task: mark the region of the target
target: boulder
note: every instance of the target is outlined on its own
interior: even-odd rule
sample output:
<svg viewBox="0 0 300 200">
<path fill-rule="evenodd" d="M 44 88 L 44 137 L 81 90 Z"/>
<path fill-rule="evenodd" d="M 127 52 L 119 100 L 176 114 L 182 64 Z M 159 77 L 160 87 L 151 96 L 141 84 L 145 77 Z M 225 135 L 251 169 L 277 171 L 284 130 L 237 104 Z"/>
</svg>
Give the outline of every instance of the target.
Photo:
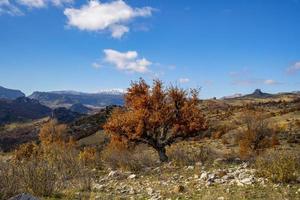
<svg viewBox="0 0 300 200">
<path fill-rule="evenodd" d="M 32 196 L 28 194 L 23 193 L 18 195 L 17 195 L 9 199 L 10 200 L 39 200 L 39 198 Z"/>
</svg>

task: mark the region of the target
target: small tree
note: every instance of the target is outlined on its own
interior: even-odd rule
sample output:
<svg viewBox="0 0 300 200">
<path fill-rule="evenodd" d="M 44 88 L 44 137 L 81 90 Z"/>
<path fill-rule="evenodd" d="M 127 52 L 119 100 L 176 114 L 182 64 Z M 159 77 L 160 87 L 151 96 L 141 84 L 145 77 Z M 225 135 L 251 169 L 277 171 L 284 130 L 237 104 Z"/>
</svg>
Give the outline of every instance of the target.
<svg viewBox="0 0 300 200">
<path fill-rule="evenodd" d="M 198 106 L 199 102 L 198 96 L 199 91 L 194 89 L 189 92 L 180 88 L 172 86 L 168 88 L 165 88 L 160 80 L 154 80 L 152 88 L 141 78 L 138 82 L 133 82 L 126 95 L 125 96 L 125 104 L 124 108 L 119 108 L 115 109 L 105 125 L 104 128 L 107 133 L 115 137 L 121 137 L 135 144 L 144 143 L 154 148 L 158 153 L 160 161 L 164 162 L 168 160 L 166 153 L 166 147 L 179 140 L 183 140 L 187 138 L 196 136 L 207 129 L 205 120 Z"/>
</svg>

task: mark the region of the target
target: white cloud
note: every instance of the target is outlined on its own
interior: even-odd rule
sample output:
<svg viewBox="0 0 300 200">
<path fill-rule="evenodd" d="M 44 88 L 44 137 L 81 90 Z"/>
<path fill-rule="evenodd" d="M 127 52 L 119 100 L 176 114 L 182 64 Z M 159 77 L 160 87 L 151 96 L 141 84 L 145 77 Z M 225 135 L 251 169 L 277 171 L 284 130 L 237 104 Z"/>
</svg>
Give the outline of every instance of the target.
<svg viewBox="0 0 300 200">
<path fill-rule="evenodd" d="M 266 79 L 268 80 L 264 80 L 264 84 L 271 85 L 275 85 L 280 83 L 276 81 L 271 79 Z"/>
<path fill-rule="evenodd" d="M 121 25 L 112 25 L 110 28 L 111 32 L 112 32 L 111 34 L 113 38 L 121 38 L 123 35 L 124 34 L 127 32 L 129 32 L 129 28 L 125 26 Z"/>
<path fill-rule="evenodd" d="M 147 17 L 152 15 L 153 8 L 149 7 L 137 8 L 133 8 L 126 4 L 123 0 L 119 0 L 105 3 L 101 3 L 100 1 L 96 0 L 92 0 L 87 4 L 78 9 L 74 8 L 69 8 L 65 9 L 64 13 L 68 19 L 68 25 L 75 27 L 81 30 L 90 31 L 100 31 L 107 30 L 111 31 L 112 37 L 117 38 L 121 38 L 125 33 L 129 31 L 129 28 L 126 24 L 131 20 L 137 17 Z"/>
<path fill-rule="evenodd" d="M 251 79 L 246 79 L 234 80 L 232 83 L 232 84 L 242 86 L 260 85 L 264 84 L 267 85 L 275 85 L 282 84 L 282 83 L 275 80 L 269 79 L 253 79 L 249 78 Z"/>
<path fill-rule="evenodd" d="M 190 80 L 191 79 L 185 78 L 180 78 L 179 81 L 181 83 L 188 83 Z"/>
<path fill-rule="evenodd" d="M 14 16 L 24 15 L 25 14 L 21 11 L 20 6 L 31 8 L 31 9 L 36 8 L 43 8 L 48 6 L 48 4 L 51 4 L 55 6 L 61 6 L 65 4 L 69 4 L 73 2 L 75 0 L 17 0 L 13 1 L 7 0 L 0 0 L 0 15 L 3 14 L 8 14 Z"/>
<path fill-rule="evenodd" d="M 123 71 L 132 72 L 144 73 L 149 72 L 149 68 L 152 64 L 151 62 L 144 58 L 140 58 L 138 57 L 138 53 L 135 51 L 119 52 L 115 50 L 109 49 L 105 49 L 104 52 L 105 56 L 104 58 L 104 62 L 108 63 L 115 66 L 118 69 Z"/>
<path fill-rule="evenodd" d="M 46 6 L 47 5 L 45 1 L 46 0 L 18 0 L 18 3 L 26 6 L 32 8 L 41 8 Z"/>
<path fill-rule="evenodd" d="M 298 72 L 299 70 L 300 72 L 300 61 L 293 64 L 293 65 L 288 68 L 287 69 L 287 73 L 290 74 L 294 74 Z"/>
<path fill-rule="evenodd" d="M 51 0 L 51 3 L 56 6 L 61 6 L 65 4 L 70 4 L 74 2 L 74 0 Z"/>
<path fill-rule="evenodd" d="M 23 13 L 19 8 L 14 5 L 8 0 L 0 0 L 0 15 L 3 14 L 8 14 L 14 16 L 24 15 L 23 14 Z"/>
<path fill-rule="evenodd" d="M 96 62 L 94 62 L 93 64 L 92 62 L 92 67 L 96 68 L 97 69 L 101 68 L 102 66 L 102 65 Z"/>
</svg>

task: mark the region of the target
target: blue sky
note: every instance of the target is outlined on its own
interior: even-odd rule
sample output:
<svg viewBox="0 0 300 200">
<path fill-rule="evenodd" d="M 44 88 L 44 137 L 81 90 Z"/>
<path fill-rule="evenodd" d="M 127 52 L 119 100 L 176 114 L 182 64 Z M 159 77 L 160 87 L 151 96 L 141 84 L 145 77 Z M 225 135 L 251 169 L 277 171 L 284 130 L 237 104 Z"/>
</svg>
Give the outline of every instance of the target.
<svg viewBox="0 0 300 200">
<path fill-rule="evenodd" d="M 131 81 L 142 77 L 149 81 L 156 77 L 162 79 L 166 84 L 175 83 L 185 88 L 194 87 L 202 87 L 202 98 L 219 97 L 236 93 L 249 93 L 258 88 L 268 92 L 274 92 L 300 90 L 300 1 L 294 0 L 147 0 L 109 1 L 35 0 L 0 0 L 0 85 L 6 87 L 20 89 L 27 94 L 37 91 L 72 90 L 87 92 L 96 92 L 103 89 L 120 88 L 127 88 Z"/>
</svg>

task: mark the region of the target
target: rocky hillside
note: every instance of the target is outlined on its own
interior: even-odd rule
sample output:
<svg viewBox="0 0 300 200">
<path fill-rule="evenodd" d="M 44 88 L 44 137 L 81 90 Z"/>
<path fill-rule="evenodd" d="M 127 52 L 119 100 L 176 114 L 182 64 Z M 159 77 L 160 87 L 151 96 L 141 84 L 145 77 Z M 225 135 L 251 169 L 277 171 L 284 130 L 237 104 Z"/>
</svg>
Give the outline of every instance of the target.
<svg viewBox="0 0 300 200">
<path fill-rule="evenodd" d="M 0 86 L 0 99 L 8 99 L 12 100 L 17 98 L 20 97 L 25 97 L 25 94 L 20 91 L 21 90 L 16 90 L 5 88 Z"/>
</svg>

